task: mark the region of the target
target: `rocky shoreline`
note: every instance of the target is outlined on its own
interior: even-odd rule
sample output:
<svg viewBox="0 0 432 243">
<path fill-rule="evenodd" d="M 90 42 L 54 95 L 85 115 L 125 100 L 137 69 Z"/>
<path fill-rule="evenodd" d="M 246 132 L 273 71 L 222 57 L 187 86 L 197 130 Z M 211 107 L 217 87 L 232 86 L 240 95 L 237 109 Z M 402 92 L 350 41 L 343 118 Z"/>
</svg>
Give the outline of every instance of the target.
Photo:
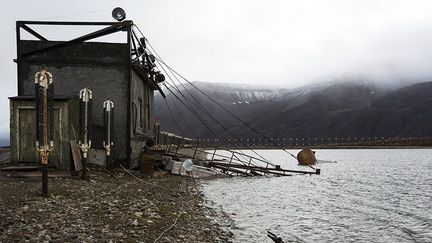
<svg viewBox="0 0 432 243">
<path fill-rule="evenodd" d="M 49 178 L 49 198 L 41 198 L 41 183 L 40 178 L 11 178 L 4 174 L 0 175 L 0 242 L 153 242 L 231 242 L 232 234 L 227 228 L 221 227 L 218 223 L 223 215 L 204 205 L 203 195 L 199 189 L 199 182 L 190 178 L 165 174 L 157 176 L 150 176 L 142 177 L 134 172 L 118 170 L 113 172 L 91 171 L 88 181 L 66 178 Z"/>
</svg>

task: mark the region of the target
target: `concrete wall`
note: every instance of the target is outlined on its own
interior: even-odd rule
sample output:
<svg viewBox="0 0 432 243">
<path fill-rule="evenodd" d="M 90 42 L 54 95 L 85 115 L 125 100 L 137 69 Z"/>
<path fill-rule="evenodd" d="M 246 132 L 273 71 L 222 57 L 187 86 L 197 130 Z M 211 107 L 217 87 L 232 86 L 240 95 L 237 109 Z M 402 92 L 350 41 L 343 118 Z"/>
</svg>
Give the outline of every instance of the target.
<svg viewBox="0 0 432 243">
<path fill-rule="evenodd" d="M 145 144 L 145 140 L 154 137 L 153 130 L 153 120 L 154 122 L 153 114 L 154 92 L 151 88 L 147 86 L 145 81 L 134 71 L 131 71 L 131 122 L 132 124 L 130 129 L 131 143 L 131 159 L 132 167 L 137 164 L 142 148 Z"/>
<path fill-rule="evenodd" d="M 26 57 L 20 59 L 18 65 L 19 69 L 18 80 L 18 92 L 20 96 L 34 96 L 34 75 L 39 69 L 40 65 L 45 65 L 47 70 L 52 73 L 55 88 L 55 96 L 59 96 L 78 97 L 80 90 L 86 86 L 93 91 L 93 101 L 92 108 L 94 135 L 98 137 L 94 139 L 92 146 L 97 148 L 102 146 L 100 137 L 103 132 L 103 115 L 102 104 L 108 97 L 113 101 L 115 106 L 114 125 L 114 145 L 113 158 L 119 161 L 126 161 L 128 158 L 128 113 L 128 83 L 130 79 L 129 58 L 129 48 L 127 44 L 99 43 L 86 42 L 50 51 L 34 56 Z M 20 41 L 19 46 L 19 54 L 60 43 L 58 42 L 25 41 Z M 76 112 L 75 116 L 80 115 Z"/>
</svg>

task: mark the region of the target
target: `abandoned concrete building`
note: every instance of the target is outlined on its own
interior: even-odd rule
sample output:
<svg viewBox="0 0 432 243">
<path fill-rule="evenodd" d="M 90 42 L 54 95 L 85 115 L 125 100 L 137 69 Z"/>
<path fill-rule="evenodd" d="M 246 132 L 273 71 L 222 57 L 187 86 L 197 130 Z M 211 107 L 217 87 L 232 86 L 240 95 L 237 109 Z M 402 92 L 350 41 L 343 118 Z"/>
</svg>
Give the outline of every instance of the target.
<svg viewBox="0 0 432 243">
<path fill-rule="evenodd" d="M 17 57 L 15 61 L 17 65 L 17 75 L 18 95 L 10 98 L 10 122 L 11 164 L 19 165 L 26 164 L 30 165 L 39 163 L 39 155 L 35 148 L 35 124 L 34 119 L 35 113 L 34 98 L 35 94 L 34 75 L 43 66 L 52 74 L 55 92 L 54 97 L 54 119 L 55 123 L 54 148 L 50 156 L 50 166 L 60 169 L 73 169 L 70 143 L 77 140 L 76 135 L 79 129 L 79 91 L 87 86 L 93 93 L 92 107 L 91 111 L 92 121 L 90 125 L 93 153 L 102 148 L 103 128 L 103 102 L 108 98 L 115 103 L 113 136 L 114 144 L 112 154 L 113 159 L 127 166 L 133 164 L 139 157 L 147 138 L 154 138 L 154 120 L 153 116 L 154 92 L 159 89 L 158 82 L 163 82 L 163 78 L 155 69 L 154 58 L 146 52 L 145 37 L 138 37 L 132 21 L 125 20 L 120 22 L 55 22 L 33 21 L 17 21 Z M 51 28 L 58 27 L 65 28 L 71 26 L 94 26 L 103 28 L 71 40 L 61 41 L 51 41 L 30 27 L 42 25 Z M 110 43 L 89 40 L 119 32 L 125 36 L 124 42 Z M 23 30 L 35 37 L 34 40 L 22 39 Z"/>
</svg>

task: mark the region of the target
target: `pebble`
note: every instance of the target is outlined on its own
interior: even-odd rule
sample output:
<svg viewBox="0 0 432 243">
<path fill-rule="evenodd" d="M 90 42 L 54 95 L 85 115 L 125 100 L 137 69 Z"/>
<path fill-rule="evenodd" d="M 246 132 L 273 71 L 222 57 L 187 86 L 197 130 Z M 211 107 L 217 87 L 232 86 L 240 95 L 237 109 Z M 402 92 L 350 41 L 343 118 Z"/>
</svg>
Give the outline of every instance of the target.
<svg viewBox="0 0 432 243">
<path fill-rule="evenodd" d="M 6 220 L 8 224 L 0 237 L 0 242 L 50 242 L 54 241 L 61 242 L 152 242 L 161 233 L 154 228 L 163 230 L 171 225 L 173 217 L 180 216 L 176 226 L 160 239 L 160 243 L 185 242 L 216 242 L 222 238 L 225 243 L 229 238 L 220 233 L 221 229 L 214 227 L 210 221 L 219 218 L 219 213 L 215 213 L 213 209 L 207 207 L 199 200 L 193 200 L 188 207 L 182 207 L 182 200 L 190 200 L 194 195 L 186 193 L 186 187 L 193 187 L 193 185 L 185 185 L 179 177 L 156 179 L 144 179 L 156 185 L 160 184 L 168 188 L 176 188 L 176 192 L 167 192 L 156 188 L 148 187 L 128 175 L 121 178 L 114 174 L 108 181 L 104 181 L 104 176 L 92 177 L 94 183 L 67 179 L 51 182 L 51 198 L 47 199 L 40 198 L 37 194 L 38 187 L 26 181 L 15 194 L 9 192 L 8 199 L 11 205 L 16 205 L 6 209 L 0 207 L 0 218 Z M 25 191 L 22 195 L 29 195 L 24 199 L 16 193 Z M 5 183 L 4 185 L 0 184 L 0 191 L 9 184 Z M 196 198 L 202 195 L 196 192 Z M 229 231 L 227 236 L 231 235 Z"/>
<path fill-rule="evenodd" d="M 48 230 L 43 230 L 39 232 L 38 235 L 40 237 L 45 235 L 47 231 Z"/>
<path fill-rule="evenodd" d="M 46 236 L 45 234 L 45 239 L 49 241 L 52 241 L 52 237 L 51 236 L 47 234 Z"/>
<path fill-rule="evenodd" d="M 208 233 L 212 231 L 208 228 L 204 228 L 203 231 L 206 233 Z"/>
<path fill-rule="evenodd" d="M 164 237 L 162 238 L 163 242 L 166 242 L 169 243 L 173 241 L 171 239 L 167 237 Z"/>
<path fill-rule="evenodd" d="M 137 225 L 139 224 L 136 218 L 131 224 L 131 225 L 135 226 L 139 226 Z"/>
</svg>

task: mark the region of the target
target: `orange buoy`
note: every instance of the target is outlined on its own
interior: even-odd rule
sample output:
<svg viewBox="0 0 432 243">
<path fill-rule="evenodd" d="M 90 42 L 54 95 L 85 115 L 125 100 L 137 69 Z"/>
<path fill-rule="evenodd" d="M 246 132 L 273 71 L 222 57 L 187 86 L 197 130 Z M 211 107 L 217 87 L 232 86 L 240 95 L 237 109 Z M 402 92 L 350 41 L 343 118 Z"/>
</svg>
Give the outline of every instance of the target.
<svg viewBox="0 0 432 243">
<path fill-rule="evenodd" d="M 305 166 L 311 165 L 315 165 L 317 161 L 315 156 L 315 152 L 310 149 L 303 149 L 297 154 L 297 158 L 299 165 L 307 165 Z"/>
</svg>

